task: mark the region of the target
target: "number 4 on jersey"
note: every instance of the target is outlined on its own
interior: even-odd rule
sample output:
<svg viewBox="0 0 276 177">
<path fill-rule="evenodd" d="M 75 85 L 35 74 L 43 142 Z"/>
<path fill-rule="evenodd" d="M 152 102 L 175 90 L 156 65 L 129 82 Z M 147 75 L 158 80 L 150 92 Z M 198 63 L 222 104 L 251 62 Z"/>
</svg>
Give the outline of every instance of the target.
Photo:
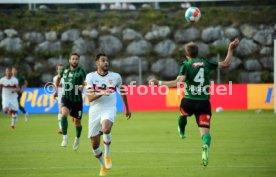
<svg viewBox="0 0 276 177">
<path fill-rule="evenodd" d="M 194 82 L 199 82 L 197 83 L 203 84 L 204 82 L 204 68 L 200 68 L 194 79 Z"/>
</svg>

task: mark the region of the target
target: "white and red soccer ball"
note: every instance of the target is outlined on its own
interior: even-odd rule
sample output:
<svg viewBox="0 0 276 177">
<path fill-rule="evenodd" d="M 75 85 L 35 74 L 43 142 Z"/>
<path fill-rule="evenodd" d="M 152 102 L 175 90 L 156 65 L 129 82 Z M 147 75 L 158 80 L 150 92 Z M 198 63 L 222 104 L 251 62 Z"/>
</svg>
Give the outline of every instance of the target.
<svg viewBox="0 0 276 177">
<path fill-rule="evenodd" d="M 201 15 L 201 13 L 199 9 L 200 8 L 194 7 L 190 7 L 186 10 L 185 14 L 185 18 L 188 23 L 192 23 L 196 22 L 200 19 Z"/>
</svg>

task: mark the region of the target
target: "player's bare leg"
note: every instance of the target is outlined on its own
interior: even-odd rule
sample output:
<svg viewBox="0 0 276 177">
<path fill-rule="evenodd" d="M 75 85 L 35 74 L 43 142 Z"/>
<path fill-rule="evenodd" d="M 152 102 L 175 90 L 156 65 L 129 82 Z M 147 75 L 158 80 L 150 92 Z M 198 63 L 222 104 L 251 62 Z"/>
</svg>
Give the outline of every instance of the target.
<svg viewBox="0 0 276 177">
<path fill-rule="evenodd" d="M 107 172 L 107 170 L 105 166 L 105 162 L 103 156 L 102 150 L 100 145 L 100 141 L 101 135 L 97 135 L 97 136 L 89 138 L 91 139 L 92 150 L 94 155 L 98 160 L 101 166 L 101 167 L 100 171 L 99 176 L 106 176 Z"/>
<path fill-rule="evenodd" d="M 68 130 L 68 122 L 67 118 L 69 113 L 69 111 L 67 107 L 62 107 L 61 111 L 62 113 L 62 117 L 61 121 L 62 129 L 63 140 L 61 144 L 62 147 L 66 147 L 68 143 L 67 128 Z"/>
<path fill-rule="evenodd" d="M 103 134 L 103 138 L 105 150 L 105 161 L 106 167 L 107 169 L 111 169 L 112 167 L 112 162 L 110 156 L 110 151 L 111 137 L 112 139 L 111 135 L 111 131 L 113 124 L 114 123 L 107 119 L 106 119 L 104 120 L 103 120 L 102 124 Z"/>
<path fill-rule="evenodd" d="M 58 128 L 59 126 L 58 133 L 61 134 L 62 134 L 62 127 L 61 123 L 62 117 L 61 110 L 61 106 L 60 103 L 58 107 L 59 107 L 58 120 Z"/>
<path fill-rule="evenodd" d="M 76 135 L 73 145 L 73 150 L 74 150 L 76 151 L 79 147 L 81 133 L 82 129 L 81 120 L 76 118 L 73 119 L 75 119 L 75 123 L 74 121 L 76 128 Z"/>
<path fill-rule="evenodd" d="M 15 125 L 17 121 L 17 111 L 10 110 L 9 108 L 4 108 L 4 113 L 6 114 L 10 114 L 11 116 L 11 128 L 14 129 L 15 129 Z"/>
<path fill-rule="evenodd" d="M 211 142 L 211 139 L 210 132 L 209 128 L 200 127 L 199 129 L 201 137 L 202 137 L 202 144 L 203 142 L 202 151 L 202 163 L 205 167 L 206 166 L 208 165 L 209 151 L 210 146 Z"/>
</svg>

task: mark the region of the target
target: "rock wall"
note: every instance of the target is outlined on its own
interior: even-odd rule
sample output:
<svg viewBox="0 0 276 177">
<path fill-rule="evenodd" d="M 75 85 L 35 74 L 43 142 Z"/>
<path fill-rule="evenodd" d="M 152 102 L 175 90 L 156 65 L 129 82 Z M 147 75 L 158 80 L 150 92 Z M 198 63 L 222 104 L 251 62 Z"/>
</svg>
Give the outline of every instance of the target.
<svg viewBox="0 0 276 177">
<path fill-rule="evenodd" d="M 72 52 L 77 52 L 81 55 L 80 60 L 80 65 L 84 67 L 88 72 L 95 70 L 94 59 L 95 54 L 99 52 L 104 52 L 109 56 L 112 70 L 119 72 L 123 75 L 126 84 L 133 80 L 138 81 L 139 62 L 141 61 L 143 76 L 143 83 L 146 83 L 147 77 L 155 77 L 161 79 L 173 79 L 177 76 L 183 55 L 184 46 L 187 42 L 194 41 L 199 45 L 199 56 L 212 59 L 216 57 L 218 52 L 223 53 L 220 60 L 224 59 L 228 44 L 235 38 L 239 38 L 241 41 L 235 52 L 235 57 L 229 69 L 223 71 L 224 82 L 232 78 L 234 82 L 245 83 L 258 83 L 263 82 L 261 78 L 263 72 L 273 75 L 273 37 L 275 37 L 276 30 L 274 25 L 257 25 L 243 24 L 237 27 L 229 26 L 210 26 L 201 29 L 195 26 L 190 26 L 183 29 L 173 29 L 169 26 L 161 26 L 153 25 L 151 30 L 143 33 L 130 28 L 125 28 L 118 26 L 111 28 L 104 26 L 98 28 L 88 29 L 69 29 L 61 32 L 55 31 L 39 32 L 41 31 L 27 31 L 23 33 L 19 33 L 16 29 L 0 29 L 0 49 L 2 54 L 0 56 L 0 75 L 4 75 L 4 67 L 9 65 L 20 64 L 20 68 L 28 76 L 31 85 L 38 86 L 46 82 L 50 81 L 55 74 L 55 66 L 59 63 L 68 64 L 67 57 Z M 18 55 L 23 53 L 25 57 L 18 59 Z M 232 77 L 226 77 L 232 74 Z"/>
</svg>

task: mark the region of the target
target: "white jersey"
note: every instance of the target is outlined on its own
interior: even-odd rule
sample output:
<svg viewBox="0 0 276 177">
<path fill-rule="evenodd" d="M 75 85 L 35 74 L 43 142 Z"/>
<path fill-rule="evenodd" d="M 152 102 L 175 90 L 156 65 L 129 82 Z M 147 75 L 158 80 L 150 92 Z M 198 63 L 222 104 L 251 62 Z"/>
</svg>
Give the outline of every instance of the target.
<svg viewBox="0 0 276 177">
<path fill-rule="evenodd" d="M 64 86 L 63 88 L 64 84 L 64 80 L 63 77 L 62 77 L 58 86 L 58 93 L 57 91 L 58 97 L 58 102 L 60 105 L 61 101 L 61 100 L 63 92 Z M 58 75 L 56 75 L 53 79 L 53 80 L 54 85 L 58 77 Z"/>
<path fill-rule="evenodd" d="M 116 89 L 122 85 L 122 80 L 121 76 L 117 73 L 111 72 L 109 71 L 107 75 L 103 76 L 99 75 L 96 71 L 88 74 L 87 74 L 85 82 L 86 82 L 86 88 L 87 90 L 90 89 L 96 92 L 99 92 L 103 90 L 110 89 L 114 90 L 114 93 L 113 93 L 108 96 L 102 96 L 94 101 L 90 103 L 90 108 L 91 108 L 95 111 L 100 110 L 104 110 L 107 108 L 116 109 Z"/>
<path fill-rule="evenodd" d="M 0 79 L 0 85 L 2 88 L 2 107 L 5 108 L 9 108 L 15 111 L 19 110 L 18 109 L 18 99 L 17 101 L 18 94 L 17 92 L 13 92 L 15 91 L 18 84 L 18 80 L 14 77 L 13 76 L 9 79 L 8 80 L 6 76 Z"/>
<path fill-rule="evenodd" d="M 16 97 L 17 99 L 18 93 L 12 91 L 16 90 L 16 86 L 18 85 L 18 81 L 17 78 L 13 77 L 13 76 L 9 79 L 8 80 L 6 76 L 0 79 L 0 84 L 2 88 L 2 97 L 6 97 L 7 98 L 12 97 Z"/>
</svg>

